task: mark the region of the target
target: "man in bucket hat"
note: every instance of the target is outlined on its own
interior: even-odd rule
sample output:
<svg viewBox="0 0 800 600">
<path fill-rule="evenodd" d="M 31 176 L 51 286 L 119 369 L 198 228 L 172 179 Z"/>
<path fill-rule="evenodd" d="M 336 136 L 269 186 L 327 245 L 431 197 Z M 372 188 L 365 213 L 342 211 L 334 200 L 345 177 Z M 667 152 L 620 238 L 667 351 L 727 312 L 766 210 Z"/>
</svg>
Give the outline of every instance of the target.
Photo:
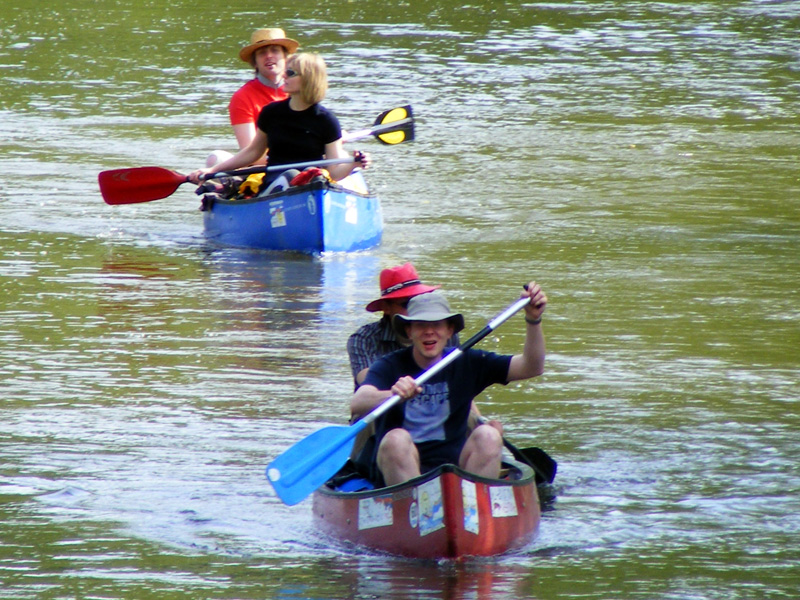
<svg viewBox="0 0 800 600">
<path fill-rule="evenodd" d="M 422 284 L 413 263 L 408 263 L 382 270 L 379 279 L 381 296 L 365 306 L 368 312 L 383 312 L 381 319 L 363 326 L 349 337 L 347 347 L 352 372 L 356 387 L 363 381 L 371 364 L 379 357 L 407 346 L 409 342 L 396 334 L 391 321 L 394 314 L 404 314 L 409 300 L 417 295 L 431 292 L 441 287 Z M 457 335 L 450 340 L 449 345 L 457 346 L 459 342 Z"/>
<path fill-rule="evenodd" d="M 230 120 L 240 149 L 246 147 L 253 139 L 256 129 L 255 124 L 262 107 L 272 102 L 289 98 L 283 89 L 287 58 L 296 52 L 299 46 L 297 41 L 287 37 L 283 29 L 277 28 L 265 28 L 254 31 L 251 35 L 250 43 L 240 50 L 239 57 L 255 69 L 255 77 L 246 83 L 233 94 L 228 107 Z M 229 152 L 217 150 L 208 157 L 207 166 L 212 166 L 232 156 Z"/>
<path fill-rule="evenodd" d="M 453 312 L 439 291 L 423 294 L 410 299 L 406 313 L 393 316 L 393 327 L 411 341 L 411 346 L 380 358 L 371 366 L 363 383 L 351 399 L 351 413 L 361 415 L 368 413 L 395 393 L 404 399 L 375 421 L 377 447 L 370 466 L 370 475 L 378 484 L 395 485 L 443 464 L 451 463 L 484 477 L 497 478 L 500 470 L 503 444 L 500 430 L 487 424 L 468 430 L 468 420 L 472 399 L 490 385 L 530 378 L 544 373 L 545 343 L 541 325 L 541 317 L 548 300 L 539 285 L 532 280 L 520 296 L 531 299 L 525 307 L 526 338 L 522 353 L 511 356 L 471 348 L 419 387 L 414 378 L 444 358 L 446 341 L 464 327 L 463 315 Z"/>
</svg>

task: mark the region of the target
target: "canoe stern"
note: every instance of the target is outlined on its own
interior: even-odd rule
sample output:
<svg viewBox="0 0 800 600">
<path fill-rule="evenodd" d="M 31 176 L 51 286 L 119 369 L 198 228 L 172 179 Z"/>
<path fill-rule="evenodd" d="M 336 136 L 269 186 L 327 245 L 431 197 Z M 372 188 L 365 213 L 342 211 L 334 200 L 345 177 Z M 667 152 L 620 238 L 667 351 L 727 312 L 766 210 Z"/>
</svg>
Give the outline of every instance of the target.
<svg viewBox="0 0 800 600">
<path fill-rule="evenodd" d="M 353 181 L 343 181 L 348 187 L 319 180 L 303 186 L 291 187 L 281 193 L 247 199 L 203 199 L 205 237 L 213 242 L 229 246 L 310 253 L 335 252 L 348 252 L 372 248 L 380 243 L 383 229 L 383 217 L 379 197 L 368 193 L 360 173 Z"/>
</svg>

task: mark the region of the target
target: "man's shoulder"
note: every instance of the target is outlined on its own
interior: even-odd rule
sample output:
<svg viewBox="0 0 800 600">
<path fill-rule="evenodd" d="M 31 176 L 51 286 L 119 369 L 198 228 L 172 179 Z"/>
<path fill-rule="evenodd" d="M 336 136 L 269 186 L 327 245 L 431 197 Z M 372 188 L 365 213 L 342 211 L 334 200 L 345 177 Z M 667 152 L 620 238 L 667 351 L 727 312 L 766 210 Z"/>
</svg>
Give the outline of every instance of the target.
<svg viewBox="0 0 800 600">
<path fill-rule="evenodd" d="M 363 325 L 356 330 L 350 337 L 375 337 L 376 339 L 387 340 L 392 340 L 396 339 L 390 323 L 387 319 L 383 318 Z"/>
<path fill-rule="evenodd" d="M 247 95 L 252 92 L 253 89 L 257 89 L 255 85 L 260 85 L 256 79 L 250 79 L 242 85 L 234 92 L 233 97 L 240 97 L 244 95 Z"/>
<path fill-rule="evenodd" d="M 364 324 L 351 334 L 350 338 L 364 337 L 368 337 L 373 335 L 380 330 L 380 321 L 376 321 L 370 323 Z"/>
</svg>

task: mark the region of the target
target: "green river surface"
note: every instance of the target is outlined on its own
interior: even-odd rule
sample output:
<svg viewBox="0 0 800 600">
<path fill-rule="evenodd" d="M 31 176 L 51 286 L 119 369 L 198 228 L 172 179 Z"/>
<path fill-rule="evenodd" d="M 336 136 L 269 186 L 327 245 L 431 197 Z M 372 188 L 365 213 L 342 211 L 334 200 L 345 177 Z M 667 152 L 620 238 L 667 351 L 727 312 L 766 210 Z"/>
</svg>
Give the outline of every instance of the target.
<svg viewBox="0 0 800 600">
<path fill-rule="evenodd" d="M 800 2 L 772 0 L 514 2 L 499 0 L 377 1 L 0 0 L 0 599 L 580 599 L 705 600 L 796 599 L 800 593 Z M 524 548 L 498 557 L 439 563 L 386 557 L 324 537 L 313 525 L 309 500 L 291 508 L 280 503 L 263 475 L 268 461 L 323 425 L 344 424 L 352 386 L 344 344 L 351 331 L 374 318 L 363 306 L 377 296 L 380 269 L 412 260 L 426 282 L 440 284 L 473 333 L 518 296 L 521 284 L 536 278 L 548 293 L 546 374 L 538 379 L 490 389 L 479 399 L 484 413 L 501 420 L 515 445 L 540 445 L 559 462 L 555 509 L 544 514 L 538 538 Z M 151 165 L 187 172 L 201 166 L 210 149 L 235 147 L 225 108 L 230 96 L 252 73 L 236 56 L 255 28 L 278 25 L 328 61 L 331 88 L 325 102 L 349 131 L 369 126 L 381 111 L 410 102 L 418 132 L 413 143 L 385 147 L 370 139 L 351 146 L 372 152 L 368 181 L 383 199 L 384 242 L 373 251 L 313 258 L 219 248 L 204 240 L 198 199 L 190 185 L 157 202 L 111 207 L 100 198 L 96 174 L 107 169 Z M 481 348 L 512 353 L 521 349 L 525 325 L 519 315 L 482 342 Z"/>
</svg>

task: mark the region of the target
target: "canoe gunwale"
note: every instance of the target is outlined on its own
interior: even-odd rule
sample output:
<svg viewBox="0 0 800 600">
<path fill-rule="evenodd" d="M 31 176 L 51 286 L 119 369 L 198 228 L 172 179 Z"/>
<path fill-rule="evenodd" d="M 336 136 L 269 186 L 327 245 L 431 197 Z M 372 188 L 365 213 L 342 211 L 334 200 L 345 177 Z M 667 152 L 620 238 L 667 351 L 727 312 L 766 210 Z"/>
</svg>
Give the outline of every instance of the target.
<svg viewBox="0 0 800 600">
<path fill-rule="evenodd" d="M 248 198 L 203 198 L 201 210 L 210 210 L 215 204 L 228 205 L 244 205 L 270 201 L 295 195 L 321 190 L 327 190 L 344 193 L 363 198 L 375 198 L 374 194 L 368 192 L 364 193 L 339 185 L 338 183 L 326 181 L 314 181 L 304 185 L 289 187 L 270 194 L 261 194 Z"/>
<path fill-rule="evenodd" d="M 415 487 L 426 482 L 434 479 L 445 473 L 454 473 L 463 479 L 475 483 L 482 483 L 486 485 L 525 486 L 535 484 L 535 472 L 529 465 L 508 457 L 503 458 L 503 467 L 517 470 L 520 476 L 513 479 L 506 478 L 498 479 L 484 477 L 467 471 L 453 464 L 443 464 L 419 476 L 395 485 L 357 491 L 341 491 L 333 489 L 329 484 L 337 478 L 335 477 L 318 489 L 314 492 L 335 497 L 359 499 L 391 494 Z"/>
</svg>

